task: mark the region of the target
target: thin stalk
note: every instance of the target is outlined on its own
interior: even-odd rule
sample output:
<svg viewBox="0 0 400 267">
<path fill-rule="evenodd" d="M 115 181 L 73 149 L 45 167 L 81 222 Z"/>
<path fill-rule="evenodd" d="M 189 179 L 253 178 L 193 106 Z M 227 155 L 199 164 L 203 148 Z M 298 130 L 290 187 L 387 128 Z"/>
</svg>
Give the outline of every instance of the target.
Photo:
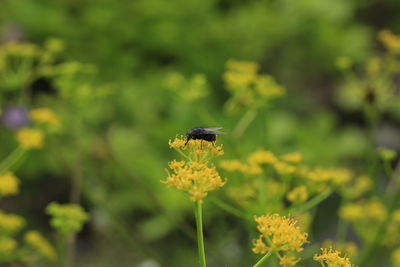
<svg viewBox="0 0 400 267">
<path fill-rule="evenodd" d="M 318 195 L 302 205 L 294 208 L 291 208 L 284 213 L 288 214 L 296 214 L 304 212 L 312 208 L 317 205 L 331 195 L 332 191 L 331 189 L 327 189 L 327 190 Z"/>
<path fill-rule="evenodd" d="M 202 205 L 203 204 L 196 200 L 195 205 L 195 214 L 196 222 L 198 247 L 198 251 L 200 267 L 206 267 L 206 260 L 204 244 L 203 235 L 202 216 Z"/>
<path fill-rule="evenodd" d="M 340 243 L 345 241 L 347 236 L 348 228 L 348 222 L 339 218 L 338 220 L 338 224 L 336 234 L 336 241 Z M 340 206 L 343 206 L 348 203 L 347 199 L 343 198 L 341 202 Z"/>
<path fill-rule="evenodd" d="M 255 267 L 259 267 L 264 263 L 265 263 L 268 258 L 272 255 L 272 252 L 270 251 L 264 255 L 255 265 L 252 266 Z"/>
<path fill-rule="evenodd" d="M 246 130 L 251 123 L 256 117 L 258 112 L 256 110 L 250 109 L 245 113 L 237 124 L 234 130 L 233 131 L 233 137 L 236 139 L 240 138 Z"/>
<path fill-rule="evenodd" d="M 211 200 L 214 204 L 228 212 L 240 218 L 245 219 L 250 221 L 254 221 L 253 220 L 251 216 L 236 208 L 216 198 L 212 198 Z"/>
<path fill-rule="evenodd" d="M 0 164 L 0 174 L 1 174 L 9 170 L 14 164 L 18 162 L 18 161 L 24 154 L 26 150 L 20 146 L 18 146 L 15 150 L 8 155 Z"/>
<path fill-rule="evenodd" d="M 67 238 L 65 234 L 61 233 L 59 233 L 58 244 L 58 252 L 59 266 L 61 267 L 65 267 L 66 265 L 66 261 L 65 257 L 66 251 L 66 246 Z"/>
</svg>

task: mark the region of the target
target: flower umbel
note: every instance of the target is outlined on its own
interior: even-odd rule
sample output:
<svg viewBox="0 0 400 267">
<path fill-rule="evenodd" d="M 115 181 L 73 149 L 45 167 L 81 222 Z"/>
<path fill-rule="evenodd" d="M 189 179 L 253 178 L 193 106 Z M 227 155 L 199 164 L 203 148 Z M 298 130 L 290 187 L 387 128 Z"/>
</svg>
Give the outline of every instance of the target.
<svg viewBox="0 0 400 267">
<path fill-rule="evenodd" d="M 24 128 L 17 132 L 17 139 L 21 146 L 26 149 L 32 149 L 39 148 L 43 147 L 43 134 L 40 130 Z"/>
<path fill-rule="evenodd" d="M 53 202 L 47 206 L 46 211 L 48 214 L 52 216 L 50 223 L 53 227 L 62 233 L 67 235 L 74 232 L 78 232 L 82 229 L 83 225 L 89 218 L 88 214 L 83 210 L 81 206 L 74 204 L 60 204 Z"/>
<path fill-rule="evenodd" d="M 210 142 L 199 140 L 190 140 L 187 144 L 185 139 L 177 137 L 174 141 L 169 141 L 170 147 L 176 150 L 189 161 L 180 161 L 172 160 L 168 165 L 172 172 L 166 170 L 168 175 L 166 180 L 161 181 L 167 185 L 189 193 L 191 200 L 201 202 L 203 198 L 207 196 L 208 192 L 215 190 L 224 185 L 227 182 L 221 178 L 214 165 L 209 163 L 209 160 L 214 157 L 223 154 L 222 146 L 215 146 Z"/>
<path fill-rule="evenodd" d="M 46 239 L 37 231 L 29 231 L 24 235 L 25 242 L 31 246 L 41 254 L 48 259 L 52 261 L 56 260 L 57 256 L 57 255 L 54 249 Z"/>
<path fill-rule="evenodd" d="M 302 246 L 309 241 L 307 241 L 308 233 L 301 232 L 300 228 L 295 224 L 298 222 L 291 218 L 286 218 L 284 215 L 283 217 L 278 214 L 269 215 L 257 217 L 254 218 L 258 224 L 257 228 L 261 233 L 260 237 L 258 242 L 263 242 L 263 237 L 266 242 L 267 250 L 282 251 L 296 251 L 298 252 L 303 250 Z M 256 248 L 253 248 L 253 252 L 258 253 L 264 253 Z"/>
<path fill-rule="evenodd" d="M 19 190 L 19 180 L 10 172 L 8 172 L 0 176 L 0 196 L 9 196 L 18 194 Z"/>
<path fill-rule="evenodd" d="M 354 267 L 355 265 L 350 262 L 349 258 L 340 256 L 341 252 L 336 250 L 331 249 L 333 248 L 326 249 L 328 248 L 321 248 L 321 252 L 322 251 L 321 255 L 316 255 L 312 258 L 316 261 L 318 261 L 325 267 L 324 262 L 326 263 L 328 267 Z"/>
</svg>

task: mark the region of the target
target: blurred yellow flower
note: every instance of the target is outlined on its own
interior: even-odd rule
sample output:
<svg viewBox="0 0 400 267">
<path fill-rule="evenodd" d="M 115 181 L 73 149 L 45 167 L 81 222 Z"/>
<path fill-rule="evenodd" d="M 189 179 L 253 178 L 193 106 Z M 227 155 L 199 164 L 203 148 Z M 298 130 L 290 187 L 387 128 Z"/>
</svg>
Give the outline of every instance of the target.
<svg viewBox="0 0 400 267">
<path fill-rule="evenodd" d="M 12 214 L 7 214 L 3 213 L 0 209 L 0 232 L 16 233 L 17 232 L 22 229 L 25 225 L 25 220 L 20 216 Z"/>
<path fill-rule="evenodd" d="M 278 161 L 274 154 L 270 151 L 263 150 L 259 150 L 255 152 L 251 154 L 250 154 L 247 160 L 250 164 L 259 164 L 257 165 L 264 164 L 273 164 L 277 162 Z"/>
<path fill-rule="evenodd" d="M 34 248 L 41 254 L 48 259 L 52 261 L 54 261 L 57 259 L 57 255 L 54 249 L 46 239 L 37 231 L 29 231 L 24 235 L 25 242 Z"/>
<path fill-rule="evenodd" d="M 400 36 L 394 34 L 389 30 L 385 29 L 378 32 L 378 38 L 386 48 L 389 51 L 393 53 L 397 53 L 400 52 Z"/>
<path fill-rule="evenodd" d="M 400 248 L 395 249 L 392 253 L 391 256 L 391 257 L 393 265 L 393 267 L 400 267 Z"/>
<path fill-rule="evenodd" d="M 60 120 L 59 118 L 51 109 L 47 108 L 38 108 L 31 110 L 29 114 L 32 120 L 33 120 L 39 123 L 47 124 L 53 126 L 59 126 L 60 124 Z"/>
<path fill-rule="evenodd" d="M 8 254 L 13 252 L 17 247 L 17 243 L 14 239 L 4 236 L 2 237 L 0 237 L 0 255 Z"/>
<path fill-rule="evenodd" d="M 301 231 L 299 227 L 295 225 L 297 223 L 294 219 L 290 218 L 283 217 L 278 214 L 269 215 L 257 217 L 254 218 L 258 224 L 257 228 L 261 233 L 258 240 L 254 241 L 253 253 L 263 253 L 270 250 L 277 251 L 298 251 L 298 252 L 303 250 L 302 245 L 308 242 L 307 240 L 308 234 Z M 266 243 L 264 243 L 263 238 L 265 239 Z M 262 250 L 258 249 L 260 248 L 265 248 Z"/>
<path fill-rule="evenodd" d="M 345 220 L 353 222 L 357 222 L 361 221 L 365 222 L 365 220 L 370 221 L 379 222 L 384 221 L 387 217 L 387 211 L 385 205 L 380 201 L 376 199 L 366 200 L 355 203 L 350 203 L 343 206 L 339 209 L 339 216 Z"/>
<path fill-rule="evenodd" d="M 300 163 L 302 160 L 303 159 L 301 153 L 297 152 L 292 152 L 294 153 L 290 153 L 282 156 L 281 157 L 282 160 L 287 162 L 290 163 Z"/>
<path fill-rule="evenodd" d="M 223 160 L 219 162 L 219 167 L 220 167 L 225 170 L 229 172 L 241 171 L 245 166 L 246 165 L 242 163 L 238 160 Z"/>
<path fill-rule="evenodd" d="M 43 134 L 40 130 L 25 128 L 23 128 L 17 132 L 17 139 L 21 146 L 26 149 L 32 149 L 39 148 L 43 147 L 44 140 Z"/>
<path fill-rule="evenodd" d="M 284 162 L 278 161 L 273 164 L 273 165 L 278 174 L 283 175 L 291 174 L 295 173 L 296 169 L 296 167 L 288 164 Z"/>
<path fill-rule="evenodd" d="M 353 266 L 355 265 L 350 262 L 349 258 L 340 256 L 341 252 L 336 250 L 331 249 L 333 248 L 326 249 L 328 248 L 321 248 L 322 253 L 319 255 L 316 254 L 313 258 L 315 261 L 319 261 L 325 267 L 324 262 L 329 267 L 355 267 Z"/>
<path fill-rule="evenodd" d="M 19 184 L 20 182 L 17 177 L 15 177 L 13 173 L 9 172 L 6 173 L 1 175 L 0 176 L 0 196 L 8 196 L 15 195 L 19 193 Z"/>
<path fill-rule="evenodd" d="M 299 187 L 295 187 L 294 189 L 287 193 L 287 198 L 290 202 L 295 203 L 301 203 L 307 200 L 308 196 L 308 192 L 306 187 L 304 186 L 297 186 Z"/>
</svg>

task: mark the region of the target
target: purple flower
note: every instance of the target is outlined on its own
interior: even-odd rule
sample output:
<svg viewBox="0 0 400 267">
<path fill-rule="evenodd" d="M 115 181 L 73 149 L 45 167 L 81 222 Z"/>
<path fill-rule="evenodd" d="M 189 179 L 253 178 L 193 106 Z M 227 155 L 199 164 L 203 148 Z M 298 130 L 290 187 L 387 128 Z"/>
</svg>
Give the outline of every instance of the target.
<svg viewBox="0 0 400 267">
<path fill-rule="evenodd" d="M 20 106 L 6 106 L 3 110 L 2 112 L 1 119 L 2 124 L 7 128 L 13 130 L 17 130 L 29 124 L 29 119 L 27 111 L 24 107 Z"/>
</svg>

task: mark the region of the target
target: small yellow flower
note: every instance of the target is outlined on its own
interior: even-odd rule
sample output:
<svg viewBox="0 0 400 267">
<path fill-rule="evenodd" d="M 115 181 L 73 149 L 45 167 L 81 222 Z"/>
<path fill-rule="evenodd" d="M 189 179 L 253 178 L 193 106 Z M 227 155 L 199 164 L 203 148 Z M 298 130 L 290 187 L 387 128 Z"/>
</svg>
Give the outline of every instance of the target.
<svg viewBox="0 0 400 267">
<path fill-rule="evenodd" d="M 17 133 L 17 139 L 21 146 L 26 149 L 32 149 L 39 148 L 43 147 L 44 140 L 43 134 L 40 130 L 24 128 L 24 129 L 19 130 Z"/>
<path fill-rule="evenodd" d="M 188 151 L 188 156 L 194 159 L 206 160 L 211 156 L 215 157 L 220 156 L 224 154 L 223 145 L 216 146 L 214 143 L 202 140 L 191 140 L 187 141 L 183 136 L 177 136 L 173 141 L 169 139 L 169 144 L 170 148 L 177 150 L 184 151 Z"/>
<path fill-rule="evenodd" d="M 257 165 L 266 164 L 273 164 L 277 162 L 278 161 L 275 155 L 270 151 L 262 150 L 258 150 L 250 155 L 248 158 L 248 162 L 251 164 L 259 164 Z"/>
<path fill-rule="evenodd" d="M 302 259 L 291 256 L 283 255 L 285 256 L 281 257 L 279 262 L 280 266 L 285 267 L 291 267 L 296 265 L 296 264 Z"/>
<path fill-rule="evenodd" d="M 328 267 L 354 267 L 354 263 L 353 265 L 348 258 L 344 256 L 340 256 L 341 252 L 336 250 L 331 249 L 333 248 L 326 249 L 328 248 L 321 248 L 322 253 L 319 255 L 316 254 L 313 258 L 315 261 L 319 261 L 322 265 L 325 261 L 325 265 L 326 263 Z"/>
<path fill-rule="evenodd" d="M 301 232 L 300 228 L 296 226 L 296 221 L 291 218 L 282 217 L 278 214 L 269 215 L 257 217 L 254 218 L 258 224 L 257 228 L 261 233 L 264 238 L 267 242 L 266 243 L 268 250 L 281 251 L 298 251 L 298 252 L 303 250 L 302 246 L 309 241 L 307 241 L 308 233 Z M 264 241 L 260 239 L 257 244 Z"/>
<path fill-rule="evenodd" d="M 258 239 L 253 240 L 253 243 L 254 247 L 252 249 L 253 252 L 257 254 L 264 254 L 268 252 L 270 250 L 264 242 L 263 239 L 263 235 L 260 235 Z"/>
<path fill-rule="evenodd" d="M 0 176 L 0 196 L 8 196 L 15 195 L 19 193 L 19 185 L 20 181 L 10 172 L 8 172 Z"/>
<path fill-rule="evenodd" d="M 220 167 L 225 170 L 229 172 L 241 171 L 245 165 L 238 160 L 223 160 L 219 162 L 219 167 Z"/>
<path fill-rule="evenodd" d="M 193 201 L 202 201 L 202 198 L 206 197 L 209 191 L 215 190 L 223 186 L 226 182 L 226 180 L 222 180 L 215 167 L 211 166 L 210 168 L 206 163 L 178 161 L 175 160 L 169 163 L 169 168 L 174 172 L 171 174 L 167 171 L 168 175 L 167 179 L 161 182 L 168 184 L 167 185 L 187 192 L 191 195 L 190 199 Z"/>
<path fill-rule="evenodd" d="M 17 242 L 13 239 L 5 236 L 0 238 L 0 255 L 8 254 L 13 252 L 16 248 L 17 246 Z"/>
<path fill-rule="evenodd" d="M 384 30 L 379 31 L 378 36 L 378 38 L 389 51 L 393 53 L 397 53 L 400 52 L 400 36 L 394 34 L 389 30 L 384 29 Z"/>
<path fill-rule="evenodd" d="M 25 220 L 20 216 L 12 214 L 7 214 L 3 213 L 0 209 L 0 232 L 15 233 L 22 229 L 25 225 Z"/>
<path fill-rule="evenodd" d="M 323 247 L 331 247 L 335 249 L 337 249 L 341 251 L 346 255 L 347 255 L 352 258 L 356 256 L 358 252 L 358 247 L 356 243 L 352 242 L 351 241 L 347 242 L 338 243 L 332 240 L 328 239 L 323 242 Z"/>
<path fill-rule="evenodd" d="M 400 248 L 398 248 L 394 250 L 391 255 L 392 262 L 394 267 L 400 267 Z"/>
<path fill-rule="evenodd" d="M 57 255 L 54 249 L 46 239 L 37 231 L 29 231 L 24 235 L 25 242 L 34 248 L 41 254 L 51 261 L 55 261 L 57 259 Z"/>
<path fill-rule="evenodd" d="M 287 198 L 290 202 L 295 203 L 301 203 L 307 200 L 308 196 L 308 192 L 306 187 L 304 186 L 299 186 L 290 191 L 287 195 Z"/>
<path fill-rule="evenodd" d="M 29 114 L 32 119 L 33 120 L 39 123 L 46 124 L 53 126 L 59 126 L 60 124 L 60 120 L 59 118 L 51 109 L 47 108 L 38 108 L 31 110 Z"/>
<path fill-rule="evenodd" d="M 290 163 L 300 163 L 302 160 L 303 159 L 301 154 L 297 152 L 292 153 L 281 156 L 281 158 L 282 160 L 287 162 Z"/>
</svg>

